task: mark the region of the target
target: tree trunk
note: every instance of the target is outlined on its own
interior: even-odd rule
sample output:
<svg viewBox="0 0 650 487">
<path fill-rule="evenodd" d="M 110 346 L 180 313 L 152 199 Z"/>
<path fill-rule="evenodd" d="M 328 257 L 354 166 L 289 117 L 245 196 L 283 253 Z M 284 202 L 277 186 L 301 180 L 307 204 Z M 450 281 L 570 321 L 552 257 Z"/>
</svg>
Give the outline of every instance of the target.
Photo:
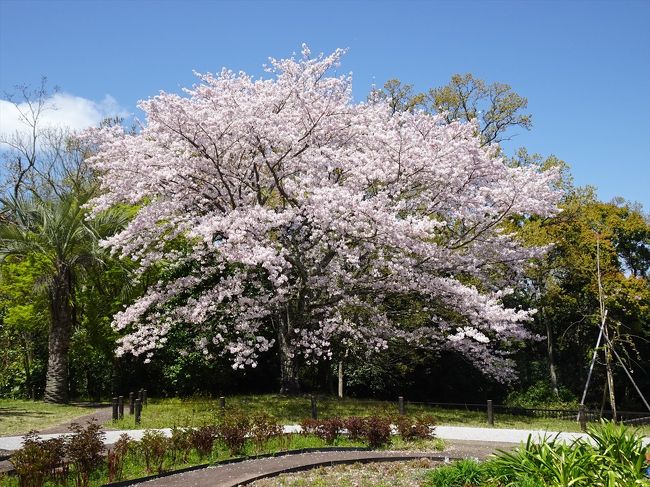
<svg viewBox="0 0 650 487">
<path fill-rule="evenodd" d="M 343 360 L 339 360 L 338 365 L 338 397 L 343 399 Z"/>
<path fill-rule="evenodd" d="M 280 356 L 281 380 L 280 394 L 295 395 L 300 392 L 300 388 L 297 373 L 297 365 L 295 361 L 295 354 L 291 346 L 289 332 L 290 328 L 290 324 L 287 319 L 287 322 L 281 321 L 278 326 L 278 340 Z"/>
<path fill-rule="evenodd" d="M 44 398 L 44 402 L 61 403 L 67 403 L 69 399 L 68 394 L 68 355 L 69 351 L 74 319 L 72 301 L 72 282 L 70 270 L 64 265 L 59 267 L 58 271 L 50 288 L 50 301 L 51 323 L 48 350 L 48 365 Z"/>
<path fill-rule="evenodd" d="M 555 398 L 559 400 L 559 392 L 555 361 L 554 354 L 554 344 L 552 335 L 552 331 L 549 323 L 542 309 L 542 318 L 545 323 L 547 338 L 547 353 L 549 369 L 549 374 L 552 391 Z"/>
</svg>

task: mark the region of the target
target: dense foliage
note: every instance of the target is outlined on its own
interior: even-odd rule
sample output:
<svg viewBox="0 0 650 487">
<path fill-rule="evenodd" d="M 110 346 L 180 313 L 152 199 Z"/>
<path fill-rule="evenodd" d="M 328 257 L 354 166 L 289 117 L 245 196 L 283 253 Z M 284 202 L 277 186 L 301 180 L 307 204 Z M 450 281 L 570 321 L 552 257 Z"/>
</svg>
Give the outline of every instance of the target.
<svg viewBox="0 0 650 487">
<path fill-rule="evenodd" d="M 642 437 L 632 430 L 612 423 L 604 423 L 589 429 L 589 441 L 580 439 L 569 444 L 562 442 L 555 438 L 547 438 L 538 443 L 529 441 L 512 452 L 502 452 L 493 459 L 481 463 L 471 460 L 465 460 L 431 471 L 426 485 L 430 487 L 463 487 L 469 485 L 492 487 L 586 487 L 635 486 L 649 485 L 644 473 L 645 453 Z"/>
</svg>

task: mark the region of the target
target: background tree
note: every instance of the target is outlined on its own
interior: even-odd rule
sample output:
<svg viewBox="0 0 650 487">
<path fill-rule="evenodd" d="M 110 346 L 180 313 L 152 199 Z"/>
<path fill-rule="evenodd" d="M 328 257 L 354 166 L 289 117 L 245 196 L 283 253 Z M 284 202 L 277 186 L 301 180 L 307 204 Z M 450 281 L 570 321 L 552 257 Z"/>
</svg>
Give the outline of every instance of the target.
<svg viewBox="0 0 650 487">
<path fill-rule="evenodd" d="M 415 92 L 412 85 L 403 83 L 396 79 L 388 80 L 381 89 L 373 89 L 369 97 L 370 101 L 386 101 L 393 112 L 410 111 L 419 108 L 433 114 L 440 113 L 448 123 L 455 121 L 471 122 L 476 121 L 479 126 L 479 132 L 483 145 L 509 140 L 513 136 L 505 136 L 508 130 L 515 127 L 530 129 L 532 125 L 532 115 L 523 112 L 527 107 L 527 99 L 514 92 L 509 85 L 498 82 L 488 84 L 483 80 L 474 77 L 470 72 L 464 75 L 454 74 L 448 85 L 430 89 L 427 93 Z"/>
<path fill-rule="evenodd" d="M 586 367 L 589 362 L 600 324 L 598 295 L 597 252 L 599 250 L 601 274 L 611 336 L 632 368 L 640 370 L 647 380 L 647 373 L 638 367 L 642 364 L 640 349 L 644 349 L 650 325 L 650 287 L 647 277 L 648 267 L 645 256 L 650 245 L 650 226 L 646 217 L 633 206 L 621 201 L 604 203 L 597 200 L 593 188 L 576 188 L 566 185 L 564 199 L 560 206 L 563 211 L 555 217 L 544 219 L 530 219 L 520 223 L 522 236 L 533 245 L 551 245 L 550 250 L 529 269 L 528 305 L 540 309 L 535 321 L 547 338 L 547 360 L 553 393 L 559 397 L 558 367 L 565 384 L 578 393 L 584 385 Z"/>
<path fill-rule="evenodd" d="M 0 372 L 0 393 L 4 396 L 24 396 L 35 397 L 36 391 L 43 388 L 47 355 L 47 332 L 49 325 L 49 317 L 47 309 L 47 303 L 40 289 L 40 270 L 44 264 L 35 255 L 28 259 L 7 259 L 0 268 L 0 346 L 2 357 Z"/>
</svg>

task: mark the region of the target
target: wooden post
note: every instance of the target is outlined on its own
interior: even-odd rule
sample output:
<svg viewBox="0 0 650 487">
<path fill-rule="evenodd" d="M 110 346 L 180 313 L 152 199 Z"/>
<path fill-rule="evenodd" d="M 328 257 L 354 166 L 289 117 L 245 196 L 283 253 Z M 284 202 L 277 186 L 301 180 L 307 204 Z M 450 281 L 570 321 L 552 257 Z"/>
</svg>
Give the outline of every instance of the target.
<svg viewBox="0 0 650 487">
<path fill-rule="evenodd" d="M 405 413 L 404 401 L 404 397 L 403 396 L 399 396 L 398 399 L 398 405 L 399 415 L 404 415 Z"/>
<path fill-rule="evenodd" d="M 142 391 L 142 398 L 143 406 L 147 406 L 147 391 L 148 390 L 144 389 Z"/>
<path fill-rule="evenodd" d="M 112 400 L 112 420 L 114 421 L 118 420 L 118 399 L 117 397 L 113 397 Z"/>
<path fill-rule="evenodd" d="M 143 402 L 144 391 L 145 390 L 141 388 L 138 392 L 137 399 L 140 399 L 141 402 Z"/>
<path fill-rule="evenodd" d="M 223 415 L 225 414 L 226 400 L 224 396 L 220 396 L 222 397 L 219 397 L 219 402 L 220 414 Z"/>
<path fill-rule="evenodd" d="M 487 421 L 490 426 L 494 426 L 494 423 L 493 400 L 487 400 Z"/>
<path fill-rule="evenodd" d="M 135 423 L 138 424 L 141 422 L 142 402 L 139 398 L 135 400 Z"/>
<path fill-rule="evenodd" d="M 129 395 L 129 415 L 134 415 L 135 397 L 135 396 L 134 392 L 130 392 Z"/>
<path fill-rule="evenodd" d="M 318 414 L 316 398 L 313 394 L 310 398 L 311 400 L 311 418 L 315 420 L 318 419 Z"/>
<path fill-rule="evenodd" d="M 581 430 L 581 431 L 586 432 L 587 428 L 587 421 L 585 407 L 582 403 L 579 407 L 579 409 L 578 418 Z"/>
<path fill-rule="evenodd" d="M 118 396 L 118 419 L 123 419 L 124 415 L 124 396 Z"/>
</svg>

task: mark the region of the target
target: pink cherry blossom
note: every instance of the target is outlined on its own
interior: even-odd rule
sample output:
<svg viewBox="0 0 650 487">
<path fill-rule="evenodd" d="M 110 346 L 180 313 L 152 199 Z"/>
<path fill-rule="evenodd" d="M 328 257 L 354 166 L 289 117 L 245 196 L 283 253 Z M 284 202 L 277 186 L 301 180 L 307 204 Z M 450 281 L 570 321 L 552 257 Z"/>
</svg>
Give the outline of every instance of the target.
<svg viewBox="0 0 650 487">
<path fill-rule="evenodd" d="M 419 346 L 453 350 L 466 356 L 487 374 L 506 381 L 513 376 L 505 350 L 511 342 L 531 338 L 524 325 L 532 312 L 506 308 L 501 300 L 509 275 L 518 275 L 526 261 L 544 249 L 524 248 L 513 235 L 504 234 L 501 223 L 513 215 L 556 213 L 555 172 L 506 165 L 495 146 L 482 147 L 474 123 L 446 123 L 442 117 L 420 112 L 393 114 L 383 102 L 353 103 L 350 77 L 331 75 L 345 51 L 314 57 L 305 46 L 302 59 L 270 60 L 268 79 L 255 79 L 243 73 L 204 74 L 184 96 L 162 93 L 139 104 L 148 118 L 136 135 L 114 128 L 88 131 L 85 136 L 100 148 L 90 162 L 100 175 L 103 193 L 93 201 L 94 213 L 117 204 L 137 205 L 138 211 L 128 227 L 104 242 L 113 252 L 137 262 L 142 272 L 154 265 L 181 271 L 182 277 L 161 282 L 114 318 L 113 326 L 124 333 L 118 352 L 151 355 L 174 326 L 193 329 L 197 347 L 210 357 L 215 351 L 231 355 L 234 368 L 255 366 L 260 354 L 279 344 L 285 380 L 295 364 L 329 359 L 337 346 L 382 350 L 398 339 Z M 420 327 L 406 329 L 388 301 L 400 296 L 416 296 L 428 306 Z"/>
</svg>

